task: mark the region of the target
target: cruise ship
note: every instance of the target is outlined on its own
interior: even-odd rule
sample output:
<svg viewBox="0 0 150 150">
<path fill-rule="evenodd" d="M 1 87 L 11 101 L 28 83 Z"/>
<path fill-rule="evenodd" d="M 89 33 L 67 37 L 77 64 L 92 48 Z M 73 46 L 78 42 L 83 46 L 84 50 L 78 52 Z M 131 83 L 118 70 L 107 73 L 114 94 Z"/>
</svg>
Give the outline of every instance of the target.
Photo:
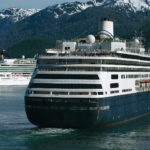
<svg viewBox="0 0 150 150">
<path fill-rule="evenodd" d="M 74 42 L 72 41 L 66 41 L 58 44 L 57 49 L 50 49 L 44 54 L 38 56 L 37 65 L 25 95 L 25 108 L 27 116 L 30 122 L 40 127 L 72 128 L 82 128 L 105 127 L 112 126 L 124 123 L 150 114 L 150 55 L 145 51 L 140 38 L 135 38 L 130 41 L 124 40 L 114 37 L 113 22 L 106 18 L 102 20 L 98 35 L 88 35 L 86 39 L 81 39 Z"/>
<path fill-rule="evenodd" d="M 13 59 L 8 56 L 5 52 L 6 51 L 1 51 L 0 54 L 0 86 L 11 85 L 28 85 L 31 78 L 33 72 L 36 66 L 36 60 L 32 58 L 24 58 L 24 55 L 22 58 L 18 59 Z"/>
</svg>

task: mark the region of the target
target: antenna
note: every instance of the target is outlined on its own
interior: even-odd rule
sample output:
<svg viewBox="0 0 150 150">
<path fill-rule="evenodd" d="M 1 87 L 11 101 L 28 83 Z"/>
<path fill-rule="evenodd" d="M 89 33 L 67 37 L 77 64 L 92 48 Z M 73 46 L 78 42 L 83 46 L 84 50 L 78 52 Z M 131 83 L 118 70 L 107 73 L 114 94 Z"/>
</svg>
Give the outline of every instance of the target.
<svg viewBox="0 0 150 150">
<path fill-rule="evenodd" d="M 137 30 L 135 30 L 134 32 L 134 36 L 136 39 L 137 35 Z"/>
</svg>

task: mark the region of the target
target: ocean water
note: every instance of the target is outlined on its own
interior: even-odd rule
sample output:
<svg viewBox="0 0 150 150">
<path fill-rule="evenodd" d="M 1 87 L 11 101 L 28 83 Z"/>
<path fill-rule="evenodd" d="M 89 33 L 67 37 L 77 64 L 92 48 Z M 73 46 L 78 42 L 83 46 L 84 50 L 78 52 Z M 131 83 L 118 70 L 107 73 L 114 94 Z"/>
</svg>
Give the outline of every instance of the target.
<svg viewBox="0 0 150 150">
<path fill-rule="evenodd" d="M 150 150 L 150 116 L 148 116 L 132 122 L 118 126 L 108 128 L 104 129 L 88 129 L 84 130 L 70 129 L 41 128 L 36 127 L 29 122 L 26 116 L 24 108 L 24 94 L 26 87 L 5 86 L 7 87 L 0 87 L 0 150 L 85 150 L 144 150 Z"/>
</svg>

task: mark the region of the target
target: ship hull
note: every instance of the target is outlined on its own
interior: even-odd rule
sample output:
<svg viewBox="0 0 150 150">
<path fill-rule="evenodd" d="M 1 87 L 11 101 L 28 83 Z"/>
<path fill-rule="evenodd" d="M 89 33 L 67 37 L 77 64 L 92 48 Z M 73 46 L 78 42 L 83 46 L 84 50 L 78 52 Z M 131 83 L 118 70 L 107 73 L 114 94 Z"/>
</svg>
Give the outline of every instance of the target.
<svg viewBox="0 0 150 150">
<path fill-rule="evenodd" d="M 150 113 L 150 92 L 142 92 L 138 93 L 130 94 L 104 98 L 94 99 L 89 99 L 85 101 L 81 98 L 81 102 L 72 102 L 71 100 L 67 99 L 63 99 L 41 98 L 25 97 L 26 112 L 27 114 L 28 119 L 34 124 L 41 127 L 45 127 L 68 128 L 83 128 L 102 127 L 111 126 L 127 122 L 137 118 L 141 117 Z"/>
</svg>

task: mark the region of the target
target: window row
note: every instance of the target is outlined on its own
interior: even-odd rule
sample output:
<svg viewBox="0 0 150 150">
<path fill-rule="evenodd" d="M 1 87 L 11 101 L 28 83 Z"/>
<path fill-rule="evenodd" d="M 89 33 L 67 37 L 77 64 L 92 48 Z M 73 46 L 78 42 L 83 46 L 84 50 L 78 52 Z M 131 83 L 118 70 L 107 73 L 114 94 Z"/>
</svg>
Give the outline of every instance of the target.
<svg viewBox="0 0 150 150">
<path fill-rule="evenodd" d="M 110 94 L 115 94 L 119 93 L 119 90 L 114 90 L 116 91 L 111 91 Z"/>
<path fill-rule="evenodd" d="M 48 84 L 44 83 L 46 84 L 40 83 L 31 83 L 30 86 L 30 88 L 55 88 L 70 89 L 102 89 L 102 85 L 100 84 Z"/>
<path fill-rule="evenodd" d="M 103 95 L 103 92 L 68 92 L 56 91 L 50 92 L 52 91 L 34 91 L 28 90 L 28 92 L 26 93 L 31 94 L 45 94 L 58 95 Z"/>
<path fill-rule="evenodd" d="M 40 101 L 45 102 L 51 102 L 49 101 L 54 102 L 64 102 L 79 103 L 93 103 L 93 102 L 97 103 L 100 101 L 98 99 L 94 98 L 50 98 L 52 97 L 47 98 L 41 97 L 43 98 L 39 97 L 36 97 L 36 99 L 31 97 L 26 97 L 26 104 L 31 104 L 32 102 L 32 105 L 35 101 L 36 104 L 42 102 Z"/>
<path fill-rule="evenodd" d="M 38 74 L 34 77 L 36 78 L 43 79 L 78 79 L 91 80 L 89 79 L 94 80 L 92 79 L 97 80 L 99 79 L 98 75 L 84 74 L 79 74 L 81 75 L 77 74 Z"/>
<path fill-rule="evenodd" d="M 79 67 L 75 66 L 76 67 L 63 67 L 59 66 L 55 67 L 41 66 L 40 66 L 37 68 L 41 71 L 137 71 L 146 72 L 148 71 L 149 73 L 150 69 L 150 68 L 134 68 L 120 67 L 115 66 L 117 67 L 92 67 L 86 66 L 88 67 L 83 66 Z"/>
<path fill-rule="evenodd" d="M 123 89 L 122 92 L 131 92 L 133 90 L 131 89 Z"/>
<path fill-rule="evenodd" d="M 122 80 L 123 79 L 128 78 L 146 78 L 150 77 L 150 74 L 130 74 L 126 75 L 121 75 Z"/>
<path fill-rule="evenodd" d="M 100 67 L 76 67 L 78 66 L 72 67 L 59 67 L 61 66 L 57 67 L 45 67 L 41 66 L 43 67 L 39 66 L 38 69 L 41 71 L 100 71 Z"/>
<path fill-rule="evenodd" d="M 74 58 L 76 59 L 40 59 L 38 60 L 38 64 L 109 64 L 118 65 L 116 64 L 121 65 L 129 65 L 144 66 L 149 66 L 150 64 L 150 63 L 141 62 L 137 61 L 138 62 L 129 61 L 121 60 L 113 59 L 109 60 L 111 59 L 106 60 L 96 59 L 78 59 Z"/>
</svg>

